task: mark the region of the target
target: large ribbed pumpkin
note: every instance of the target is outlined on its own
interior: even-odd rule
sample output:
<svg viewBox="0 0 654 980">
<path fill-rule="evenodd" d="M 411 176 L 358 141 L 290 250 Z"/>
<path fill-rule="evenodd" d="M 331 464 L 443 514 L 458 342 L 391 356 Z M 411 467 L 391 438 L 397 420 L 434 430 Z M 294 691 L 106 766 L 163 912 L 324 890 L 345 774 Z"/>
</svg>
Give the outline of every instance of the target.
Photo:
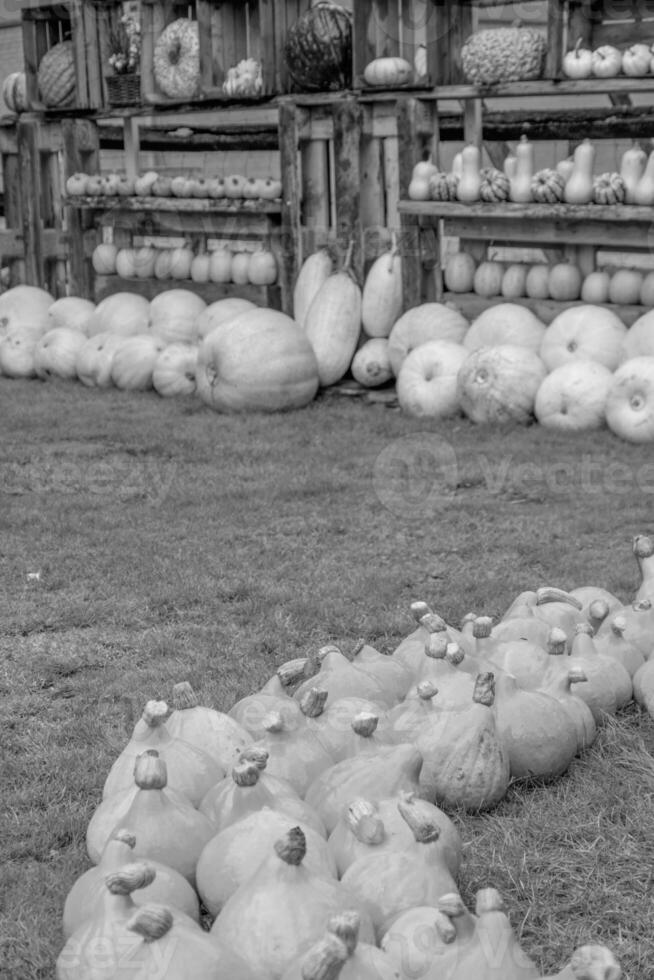
<svg viewBox="0 0 654 980">
<path fill-rule="evenodd" d="M 292 80 L 300 90 L 315 91 L 342 90 L 350 87 L 352 79 L 352 28 L 351 15 L 344 7 L 329 0 L 320 0 L 288 29 L 285 47 L 285 61 Z"/>
<path fill-rule="evenodd" d="M 76 78 L 73 43 L 68 40 L 54 45 L 42 58 L 38 68 L 38 86 L 41 100 L 47 107 L 62 107 L 70 105 L 75 101 Z"/>
<path fill-rule="evenodd" d="M 315 398 L 319 383 L 317 362 L 311 346 L 305 334 L 296 322 L 281 312 L 259 308 L 243 313 L 208 334 L 200 344 L 196 377 L 198 394 L 209 406 L 220 412 L 278 411 L 302 407 Z"/>
</svg>

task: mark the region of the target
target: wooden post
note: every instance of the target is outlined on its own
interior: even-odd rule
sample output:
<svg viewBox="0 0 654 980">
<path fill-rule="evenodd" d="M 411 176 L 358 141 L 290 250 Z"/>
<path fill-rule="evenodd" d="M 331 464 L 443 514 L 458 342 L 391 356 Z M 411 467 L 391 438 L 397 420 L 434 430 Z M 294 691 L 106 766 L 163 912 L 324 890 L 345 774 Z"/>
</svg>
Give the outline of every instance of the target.
<svg viewBox="0 0 654 980">
<path fill-rule="evenodd" d="M 421 122 L 424 109 L 418 99 L 408 97 L 397 100 L 397 120 L 399 173 L 398 177 L 399 195 L 400 200 L 408 198 L 408 189 L 414 164 L 422 158 L 424 146 L 421 131 Z M 399 242 L 402 258 L 403 302 L 404 308 L 408 309 L 421 303 L 425 292 L 425 273 L 423 268 L 422 235 L 418 219 L 411 215 L 400 214 L 400 231 Z M 439 263 L 439 241 L 436 247 L 436 257 L 432 256 L 432 261 Z"/>
<path fill-rule="evenodd" d="M 65 207 L 65 221 L 69 250 L 69 289 L 71 294 L 94 300 L 94 273 L 90 262 L 85 253 L 85 246 L 89 230 L 93 224 L 91 215 L 73 207 Z M 89 120 L 62 119 L 62 127 L 64 180 L 74 172 L 99 172 L 99 138 L 97 126 Z"/>
<path fill-rule="evenodd" d="M 23 225 L 21 187 L 21 162 L 18 156 L 16 141 L 16 130 L 15 126 L 10 129 L 3 127 L 0 131 L 0 146 L 2 157 L 2 165 L 4 196 L 4 215 L 7 228 L 15 231 L 22 239 Z M 10 285 L 14 286 L 26 281 L 25 274 L 25 261 L 23 257 L 10 259 L 8 263 L 10 271 Z"/>
<path fill-rule="evenodd" d="M 335 192 L 336 206 L 336 237 L 340 248 L 345 252 L 350 241 L 353 241 L 352 267 L 361 282 L 363 275 L 362 240 L 360 209 L 360 156 L 362 110 L 355 97 L 348 97 L 333 105 L 334 125 Z"/>
<path fill-rule="evenodd" d="M 279 109 L 279 137 L 280 159 L 283 187 L 282 197 L 279 283 L 280 281 L 282 310 L 289 315 L 293 316 L 293 290 L 300 265 L 304 258 L 300 230 L 300 215 L 301 187 L 299 169 L 299 109 L 293 102 L 281 102 Z"/>
<path fill-rule="evenodd" d="M 45 280 L 45 271 L 43 258 L 42 229 L 39 205 L 41 198 L 41 176 L 38 134 L 39 119 L 25 114 L 19 117 L 17 125 L 17 147 L 20 164 L 19 173 L 20 191 L 23 204 L 22 214 L 23 230 L 23 238 L 25 246 L 25 280 L 27 284 L 43 287 Z"/>
</svg>

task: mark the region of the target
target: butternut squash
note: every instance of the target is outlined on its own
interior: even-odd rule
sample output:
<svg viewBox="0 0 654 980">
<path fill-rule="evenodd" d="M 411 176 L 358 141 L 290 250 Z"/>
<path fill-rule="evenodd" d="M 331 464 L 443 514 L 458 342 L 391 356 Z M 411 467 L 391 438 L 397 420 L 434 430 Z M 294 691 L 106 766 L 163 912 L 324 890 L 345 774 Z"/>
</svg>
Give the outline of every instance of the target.
<svg viewBox="0 0 654 980">
<path fill-rule="evenodd" d="M 457 187 L 457 198 L 461 203 L 472 204 L 480 199 L 481 178 L 480 169 L 481 158 L 479 148 L 475 145 L 471 144 L 464 147 L 461 153 L 461 173 Z"/>
<path fill-rule="evenodd" d="M 589 203 L 593 200 L 594 189 L 593 180 L 593 166 L 595 155 L 595 149 L 592 143 L 586 139 L 575 150 L 573 156 L 573 166 L 572 171 L 566 182 L 564 190 L 564 199 L 566 203 L 581 205 Z"/>
<path fill-rule="evenodd" d="M 524 134 L 517 145 L 515 154 L 516 162 L 514 175 L 509 175 L 510 185 L 509 197 L 512 202 L 525 203 L 532 201 L 532 181 L 534 173 L 534 147 Z"/>
</svg>

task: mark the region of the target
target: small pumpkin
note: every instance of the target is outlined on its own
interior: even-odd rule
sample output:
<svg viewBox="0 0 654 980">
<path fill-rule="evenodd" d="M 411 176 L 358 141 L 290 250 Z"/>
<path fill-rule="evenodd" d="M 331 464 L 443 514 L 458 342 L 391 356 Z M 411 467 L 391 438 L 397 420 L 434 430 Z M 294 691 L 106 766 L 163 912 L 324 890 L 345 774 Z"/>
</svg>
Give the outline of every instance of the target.
<svg viewBox="0 0 654 980">
<path fill-rule="evenodd" d="M 549 168 L 545 168 L 536 172 L 531 179 L 531 195 L 533 200 L 538 203 L 557 203 L 562 201 L 564 196 L 565 179 L 557 170 Z"/>
<path fill-rule="evenodd" d="M 457 192 L 459 180 L 459 176 L 450 172 L 437 171 L 428 178 L 429 199 L 436 201 L 453 201 L 457 199 Z"/>
<path fill-rule="evenodd" d="M 379 87 L 396 88 L 410 83 L 413 78 L 413 68 L 409 62 L 402 58 L 389 56 L 376 58 L 367 65 L 364 71 L 364 80 L 370 87 Z"/>
<path fill-rule="evenodd" d="M 593 201 L 598 204 L 609 205 L 620 204 L 626 202 L 626 184 L 624 179 L 619 173 L 613 172 L 606 172 L 594 177 L 593 184 Z"/>
<path fill-rule="evenodd" d="M 56 44 L 45 53 L 39 64 L 37 75 L 39 94 L 45 106 L 59 108 L 72 105 L 75 99 L 76 85 L 76 74 L 73 41 L 67 40 Z"/>
<path fill-rule="evenodd" d="M 481 181 L 479 191 L 479 196 L 482 201 L 491 203 L 505 201 L 509 200 L 510 186 L 510 181 L 506 174 L 502 171 L 494 167 L 484 168 L 480 171 Z"/>
<path fill-rule="evenodd" d="M 27 107 L 26 76 L 24 71 L 17 71 L 9 74 L 5 79 L 2 86 L 2 95 L 7 108 L 11 111 L 17 114 L 25 111 Z"/>
</svg>

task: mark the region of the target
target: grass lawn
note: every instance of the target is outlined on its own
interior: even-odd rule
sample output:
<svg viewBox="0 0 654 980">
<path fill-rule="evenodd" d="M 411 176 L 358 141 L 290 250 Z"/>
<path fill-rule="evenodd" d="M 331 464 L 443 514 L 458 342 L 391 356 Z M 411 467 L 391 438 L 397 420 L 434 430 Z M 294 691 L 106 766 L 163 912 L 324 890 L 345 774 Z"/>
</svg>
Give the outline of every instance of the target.
<svg viewBox="0 0 654 980">
<path fill-rule="evenodd" d="M 155 395 L 89 390 L 78 384 L 0 381 L 0 576 L 0 685 L 2 697 L 2 817 L 0 853 L 5 883 L 0 896 L 0 975 L 7 980 L 50 978 L 61 943 L 60 918 L 66 891 L 87 865 L 83 836 L 108 770 L 148 698 L 167 698 L 174 682 L 189 678 L 206 702 L 225 710 L 239 697 L 259 687 L 280 663 L 334 640 L 348 653 L 360 636 L 387 653 L 413 628 L 408 603 L 424 598 L 451 623 L 470 610 L 498 617 L 518 592 L 544 585 L 603 585 L 626 601 L 639 584 L 630 538 L 653 529 L 654 459 L 650 449 L 623 444 L 606 432 L 576 437 L 553 434 L 537 427 L 490 430 L 459 420 L 438 427 L 405 417 L 393 408 L 344 397 L 323 397 L 299 414 L 222 418 L 192 399 L 164 401 Z M 483 818 L 458 817 L 467 849 L 461 889 L 468 902 L 482 885 L 500 887 L 521 942 L 546 972 L 560 966 L 581 941 L 605 942 L 618 954 L 628 980 L 650 976 L 654 950 L 651 920 L 654 855 L 654 721 L 632 707 L 604 730 L 595 747 L 552 787 L 514 786 L 500 808 Z"/>
</svg>

